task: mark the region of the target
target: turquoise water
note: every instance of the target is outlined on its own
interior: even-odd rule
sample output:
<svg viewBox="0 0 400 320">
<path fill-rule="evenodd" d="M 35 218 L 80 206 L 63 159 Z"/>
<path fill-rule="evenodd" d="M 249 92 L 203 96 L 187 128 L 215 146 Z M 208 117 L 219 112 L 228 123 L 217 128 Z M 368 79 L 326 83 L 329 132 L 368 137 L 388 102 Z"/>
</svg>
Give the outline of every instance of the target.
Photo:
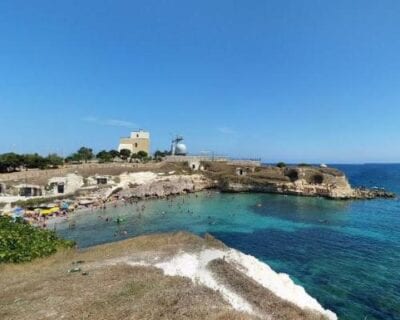
<svg viewBox="0 0 400 320">
<path fill-rule="evenodd" d="M 400 319 L 400 200 L 344 201 L 333 201 L 323 199 L 261 194 L 226 194 L 204 192 L 196 195 L 180 196 L 170 200 L 153 200 L 85 214 L 76 215 L 69 221 L 57 225 L 57 231 L 64 237 L 76 240 L 81 248 L 137 235 L 163 231 L 186 230 L 199 234 L 209 232 L 230 246 L 252 255 L 266 262 L 278 271 L 287 273 L 325 306 L 336 312 L 341 319 Z M 400 165 L 347 165 L 338 167 L 345 171 L 353 185 L 382 186 L 400 194 Z M 69 229 L 70 221 L 75 221 L 75 228 Z M 116 218 L 124 219 L 120 224 L 115 222 Z M 107 223 L 106 216 L 114 220 Z"/>
</svg>

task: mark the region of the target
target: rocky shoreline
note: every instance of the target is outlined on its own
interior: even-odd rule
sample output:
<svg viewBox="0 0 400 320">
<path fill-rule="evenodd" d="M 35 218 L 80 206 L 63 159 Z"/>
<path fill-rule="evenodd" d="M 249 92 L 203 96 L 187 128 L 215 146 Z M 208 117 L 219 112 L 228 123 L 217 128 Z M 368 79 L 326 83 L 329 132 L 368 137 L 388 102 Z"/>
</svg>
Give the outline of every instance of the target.
<svg viewBox="0 0 400 320">
<path fill-rule="evenodd" d="M 343 172 L 333 168 L 324 168 L 308 166 L 294 166 L 281 168 L 273 166 L 244 167 L 218 162 L 204 162 L 199 170 L 190 170 L 186 163 L 170 164 L 166 167 L 158 164 L 153 169 L 147 165 L 146 171 L 141 171 L 138 167 L 136 172 L 123 172 L 117 175 L 101 176 L 87 176 L 75 174 L 69 174 L 64 178 L 50 178 L 49 181 L 56 179 L 67 181 L 63 184 L 66 194 L 52 194 L 39 197 L 29 197 L 1 196 L 0 201 L 3 205 L 3 214 L 11 211 L 15 205 L 22 205 L 27 199 L 30 207 L 33 200 L 37 202 L 37 207 L 41 208 L 40 204 L 53 204 L 58 198 L 61 203 L 67 200 L 73 203 L 73 209 L 81 208 L 103 207 L 107 201 L 159 198 L 201 191 L 208 189 L 231 193 L 246 192 L 269 193 L 286 195 L 316 197 L 322 197 L 327 199 L 346 200 L 386 198 L 395 198 L 395 194 L 379 188 L 353 188 Z M 106 179 L 106 184 L 96 185 L 96 180 Z M 46 185 L 37 186 L 46 189 Z M 174 170 L 170 171 L 172 165 Z"/>
<path fill-rule="evenodd" d="M 334 190 L 329 188 L 315 188 L 312 186 L 307 186 L 303 187 L 282 185 L 278 184 L 267 184 L 263 186 L 250 184 L 234 183 L 230 183 L 222 187 L 218 190 L 228 193 L 267 193 L 287 195 L 311 197 L 321 197 L 332 200 L 370 200 L 380 198 L 387 199 L 391 199 L 396 197 L 395 193 L 390 192 L 383 190 L 379 190 L 360 188 L 352 188 L 352 190 L 347 193 L 343 193 L 338 190 Z"/>
<path fill-rule="evenodd" d="M 316 197 L 323 197 L 329 199 L 345 200 L 358 199 L 395 198 L 396 194 L 380 189 L 356 188 L 352 187 L 344 173 L 336 169 L 330 168 L 323 168 L 307 166 L 298 166 L 279 168 L 270 166 L 268 167 L 261 167 L 254 170 L 249 170 L 243 175 L 235 175 L 232 170 L 226 171 L 221 175 L 216 170 L 215 173 L 219 182 L 218 188 L 224 192 L 251 192 L 270 193 L 288 195 Z"/>
<path fill-rule="evenodd" d="M 208 190 L 212 190 L 229 193 L 255 192 L 260 193 L 268 193 L 297 196 L 320 197 L 336 200 L 367 200 L 379 198 L 389 199 L 397 196 L 393 193 L 380 189 L 356 188 L 352 188 L 344 174 L 335 176 L 328 172 L 322 172 L 314 167 L 313 171 L 320 172 L 324 179 L 330 182 L 317 184 L 308 182 L 306 178 L 295 181 L 276 181 L 266 180 L 261 182 L 255 178 L 248 176 L 243 179 L 234 176 L 232 180 L 223 177 L 218 178 L 210 176 L 206 173 L 158 175 L 147 173 L 148 179 L 137 178 L 144 173 L 132 173 L 123 178 L 123 182 L 113 188 L 106 197 L 113 197 L 117 199 L 135 199 L 140 200 L 169 197 Z M 311 168 L 296 168 L 305 176 Z"/>
<path fill-rule="evenodd" d="M 203 175 L 199 174 L 185 175 L 173 175 L 165 176 L 159 176 L 142 184 L 132 184 L 127 188 L 122 188 L 120 192 L 115 193 L 120 197 L 129 199 L 130 198 L 142 199 L 151 198 L 161 198 L 195 192 L 216 187 L 215 183 Z"/>
<path fill-rule="evenodd" d="M 382 189 L 353 188 L 344 173 L 336 169 L 330 168 L 306 167 L 291 167 L 285 168 L 269 167 L 245 168 L 245 175 L 236 175 L 237 167 L 225 165 L 222 169 L 220 163 L 218 168 L 213 170 L 210 165 L 203 171 L 190 174 L 186 173 L 159 176 L 155 176 L 139 184 L 135 183 L 125 183 L 130 180 L 126 177 L 120 187 L 120 191 L 115 194 L 119 197 L 141 199 L 160 198 L 211 189 L 223 192 L 235 193 L 244 192 L 270 193 L 296 196 L 323 197 L 327 199 L 347 200 L 356 199 L 395 198 L 395 194 Z M 129 176 L 134 177 L 138 173 L 133 173 Z"/>
</svg>

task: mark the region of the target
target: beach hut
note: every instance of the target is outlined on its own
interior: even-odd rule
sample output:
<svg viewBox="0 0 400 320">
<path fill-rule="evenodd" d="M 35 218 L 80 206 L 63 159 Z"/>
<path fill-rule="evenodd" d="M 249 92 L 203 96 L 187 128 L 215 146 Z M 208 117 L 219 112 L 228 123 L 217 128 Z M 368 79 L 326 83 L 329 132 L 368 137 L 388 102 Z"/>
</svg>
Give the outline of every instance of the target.
<svg viewBox="0 0 400 320">
<path fill-rule="evenodd" d="M 95 179 L 96 179 L 97 185 L 106 185 L 108 182 L 108 177 L 106 176 L 96 176 Z"/>
<path fill-rule="evenodd" d="M 19 195 L 23 197 L 27 197 L 42 196 L 43 192 L 41 187 L 37 185 L 23 184 L 19 184 L 21 185 L 16 185 L 15 187 Z"/>
</svg>

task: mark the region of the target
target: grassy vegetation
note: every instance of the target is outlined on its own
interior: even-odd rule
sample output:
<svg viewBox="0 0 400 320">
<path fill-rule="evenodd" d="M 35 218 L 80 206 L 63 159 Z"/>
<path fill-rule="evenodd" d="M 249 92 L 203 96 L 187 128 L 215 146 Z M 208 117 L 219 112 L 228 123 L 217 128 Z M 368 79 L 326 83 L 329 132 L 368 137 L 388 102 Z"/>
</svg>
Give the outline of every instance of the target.
<svg viewBox="0 0 400 320">
<path fill-rule="evenodd" d="M 0 216 L 0 263 L 16 263 L 30 261 L 36 258 L 48 256 L 56 252 L 60 248 L 72 247 L 75 242 L 59 239 L 55 233 L 51 231 L 39 229 L 26 223 L 22 219 L 18 219 L 15 221 L 9 217 Z"/>
</svg>

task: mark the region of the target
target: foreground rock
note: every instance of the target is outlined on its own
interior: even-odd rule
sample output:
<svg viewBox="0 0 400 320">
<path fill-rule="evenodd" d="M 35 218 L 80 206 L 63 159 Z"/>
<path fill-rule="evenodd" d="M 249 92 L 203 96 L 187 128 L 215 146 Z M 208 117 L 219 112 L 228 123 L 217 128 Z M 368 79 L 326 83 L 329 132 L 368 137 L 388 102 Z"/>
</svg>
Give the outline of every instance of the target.
<svg viewBox="0 0 400 320">
<path fill-rule="evenodd" d="M 91 248 L 82 252 L 72 250 L 59 253 L 54 256 L 28 264 L 0 266 L 0 319 L 7 319 L 163 319 L 336 319 L 336 315 L 330 311 L 326 310 L 300 286 L 294 284 L 287 274 L 278 274 L 265 264 L 252 257 L 227 247 L 220 242 L 209 236 L 202 238 L 186 233 L 144 236 Z"/>
</svg>

